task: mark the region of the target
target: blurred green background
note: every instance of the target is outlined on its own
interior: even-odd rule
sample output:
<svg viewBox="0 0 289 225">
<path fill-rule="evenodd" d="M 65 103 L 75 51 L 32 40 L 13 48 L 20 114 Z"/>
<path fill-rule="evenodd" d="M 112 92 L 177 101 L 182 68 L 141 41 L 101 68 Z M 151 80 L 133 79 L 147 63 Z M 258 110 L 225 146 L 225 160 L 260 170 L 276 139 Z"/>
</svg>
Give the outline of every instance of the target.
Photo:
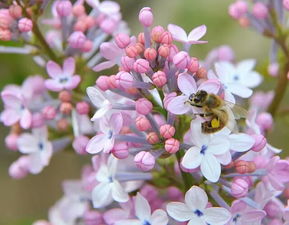
<svg viewBox="0 0 289 225">
<path fill-rule="evenodd" d="M 133 34 L 141 30 L 137 20 L 138 10 L 145 6 L 149 6 L 153 9 L 155 17 L 155 24 L 159 24 L 165 26 L 170 23 L 178 24 L 188 31 L 194 27 L 202 24 L 206 24 L 208 28 L 208 32 L 204 39 L 210 42 L 206 45 L 194 46 L 192 50 L 192 54 L 203 59 L 211 49 L 220 45 L 227 44 L 231 46 L 235 51 L 238 60 L 249 58 L 257 58 L 259 70 L 268 60 L 268 50 L 271 42 L 259 36 L 255 32 L 241 28 L 238 24 L 229 17 L 227 13 L 227 7 L 233 1 L 229 0 L 215 1 L 217 0 L 118 0 L 122 8 L 123 16 L 128 23 Z M 53 158 L 49 167 L 45 168 L 43 172 L 37 176 L 30 175 L 26 178 L 22 180 L 13 180 L 8 176 L 7 171 L 10 164 L 18 158 L 18 154 L 11 152 L 4 147 L 3 142 L 8 130 L 1 125 L 1 129 L 0 174 L 0 225 L 28 225 L 37 219 L 46 218 L 47 214 L 47 209 L 55 203 L 55 201 L 61 197 L 62 193 L 60 184 L 63 179 L 79 178 L 80 173 L 80 169 L 86 160 L 72 154 L 62 153 Z M 11 55 L 0 55 L 0 67 L 1 75 L 0 84 L 1 90 L 7 83 L 16 83 L 20 84 L 25 76 L 42 73 L 44 72 L 35 66 L 34 62 L 27 56 Z M 288 136 L 287 125 L 280 128 L 279 124 L 288 124 L 281 120 L 276 126 L 276 132 L 272 132 L 270 135 L 272 143 L 277 147 L 286 147 Z M 267 90 L 273 87 L 275 81 L 266 75 L 265 84 L 260 88 Z"/>
</svg>

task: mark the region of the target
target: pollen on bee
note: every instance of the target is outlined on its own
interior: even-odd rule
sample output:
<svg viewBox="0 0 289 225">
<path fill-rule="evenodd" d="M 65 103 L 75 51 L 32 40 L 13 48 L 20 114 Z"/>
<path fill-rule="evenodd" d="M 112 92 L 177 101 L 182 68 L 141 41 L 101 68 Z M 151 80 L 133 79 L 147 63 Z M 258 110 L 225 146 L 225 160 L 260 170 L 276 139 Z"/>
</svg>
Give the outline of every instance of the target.
<svg viewBox="0 0 289 225">
<path fill-rule="evenodd" d="M 211 124 L 212 128 L 216 128 L 220 127 L 220 121 L 218 119 L 214 118 L 213 120 L 212 118 Z"/>
</svg>

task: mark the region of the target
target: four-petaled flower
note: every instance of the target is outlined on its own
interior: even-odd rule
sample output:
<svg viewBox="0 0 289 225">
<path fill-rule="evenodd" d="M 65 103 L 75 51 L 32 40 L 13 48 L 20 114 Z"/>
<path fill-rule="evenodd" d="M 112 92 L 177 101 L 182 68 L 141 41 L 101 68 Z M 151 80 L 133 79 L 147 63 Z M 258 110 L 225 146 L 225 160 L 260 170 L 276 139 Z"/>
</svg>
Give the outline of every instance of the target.
<svg viewBox="0 0 289 225">
<path fill-rule="evenodd" d="M 63 68 L 62 69 L 59 65 L 52 61 L 49 61 L 46 66 L 47 72 L 52 79 L 45 80 L 45 84 L 46 88 L 52 91 L 58 92 L 64 89 L 71 90 L 77 87 L 81 79 L 79 75 L 74 75 L 75 69 L 75 62 L 74 58 L 70 57 L 65 60 L 63 64 Z"/>
<path fill-rule="evenodd" d="M 205 225 L 209 224 L 216 225 L 225 225 L 231 218 L 231 214 L 227 209 L 219 207 L 208 207 L 208 198 L 206 192 L 198 186 L 193 186 L 186 192 L 185 197 L 185 203 L 177 202 L 172 202 L 167 205 L 167 211 L 170 216 L 177 221 L 182 222 L 189 221 L 187 225 Z"/>
<path fill-rule="evenodd" d="M 202 82 L 198 87 L 193 76 L 189 75 L 190 74 L 183 73 L 178 76 L 178 81 L 177 79 L 179 89 L 180 89 L 183 94 L 172 99 L 169 103 L 167 107 L 168 111 L 172 112 L 171 113 L 179 115 L 184 114 L 190 111 L 193 107 L 188 103 L 189 99 L 190 96 L 200 90 L 203 90 L 209 93 L 215 94 L 218 93 L 220 87 L 220 83 L 215 79 L 210 80 Z"/>
<path fill-rule="evenodd" d="M 114 223 L 117 225 L 167 225 L 168 221 L 168 218 L 166 213 L 164 210 L 158 209 L 151 213 L 151 208 L 147 200 L 139 193 L 138 193 L 135 200 L 135 215 L 138 219 L 132 219 L 122 220 L 118 222 Z"/>
</svg>

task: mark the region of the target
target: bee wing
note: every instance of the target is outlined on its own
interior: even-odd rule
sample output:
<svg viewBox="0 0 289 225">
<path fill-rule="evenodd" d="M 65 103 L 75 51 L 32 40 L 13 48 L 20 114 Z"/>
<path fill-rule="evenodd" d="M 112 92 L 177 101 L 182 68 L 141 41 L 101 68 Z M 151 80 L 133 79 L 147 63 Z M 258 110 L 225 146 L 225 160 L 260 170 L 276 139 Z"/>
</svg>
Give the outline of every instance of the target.
<svg viewBox="0 0 289 225">
<path fill-rule="evenodd" d="M 225 105 L 229 108 L 230 108 L 233 114 L 234 114 L 234 118 L 237 120 L 244 118 L 246 118 L 248 114 L 248 111 L 241 106 L 238 105 L 227 101 L 225 101 Z"/>
<path fill-rule="evenodd" d="M 228 106 L 225 107 L 228 117 L 228 121 L 226 127 L 232 131 L 234 132 L 236 131 L 237 133 L 238 129 L 236 121 L 236 118 L 233 112 L 232 108 L 231 108 Z"/>
</svg>

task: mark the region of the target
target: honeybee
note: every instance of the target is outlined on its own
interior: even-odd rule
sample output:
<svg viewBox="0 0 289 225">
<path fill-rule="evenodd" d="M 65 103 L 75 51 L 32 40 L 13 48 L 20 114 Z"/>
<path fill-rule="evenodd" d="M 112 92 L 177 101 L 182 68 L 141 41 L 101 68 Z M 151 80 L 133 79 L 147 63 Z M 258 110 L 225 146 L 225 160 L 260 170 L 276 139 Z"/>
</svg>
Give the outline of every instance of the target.
<svg viewBox="0 0 289 225">
<path fill-rule="evenodd" d="M 190 96 L 188 101 L 190 105 L 200 108 L 202 108 L 203 113 L 197 114 L 207 119 L 206 121 L 202 123 L 202 133 L 214 133 L 220 130 L 227 126 L 230 130 L 234 130 L 236 125 L 236 119 L 245 118 L 247 113 L 246 110 L 231 103 L 227 102 L 216 95 L 208 93 L 203 90 L 201 90 L 196 93 Z"/>
</svg>

